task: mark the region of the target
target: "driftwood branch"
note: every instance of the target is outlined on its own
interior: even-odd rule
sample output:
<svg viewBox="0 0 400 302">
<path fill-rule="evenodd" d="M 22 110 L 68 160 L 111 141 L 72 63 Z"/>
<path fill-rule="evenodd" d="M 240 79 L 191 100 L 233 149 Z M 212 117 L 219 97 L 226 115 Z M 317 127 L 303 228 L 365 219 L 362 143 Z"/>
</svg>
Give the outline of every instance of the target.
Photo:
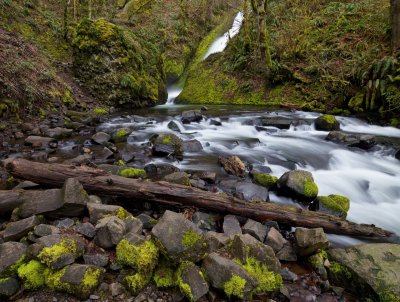
<svg viewBox="0 0 400 302">
<path fill-rule="evenodd" d="M 137 179 L 132 179 L 111 175 L 101 170 L 84 166 L 80 167 L 58 164 L 37 163 L 21 159 L 10 161 L 6 166 L 9 172 L 14 176 L 29 180 L 39 184 L 55 187 L 61 187 L 67 178 L 78 178 L 86 190 L 92 193 L 124 197 L 133 202 L 147 201 L 166 205 L 183 206 L 191 206 L 219 213 L 228 213 L 250 218 L 262 222 L 272 220 L 293 226 L 312 228 L 321 227 L 328 233 L 356 236 L 375 237 L 390 237 L 392 233 L 372 225 L 358 224 L 329 215 L 317 212 L 305 210 L 289 206 L 271 203 L 251 203 L 190 187 L 161 181 L 153 182 Z"/>
</svg>

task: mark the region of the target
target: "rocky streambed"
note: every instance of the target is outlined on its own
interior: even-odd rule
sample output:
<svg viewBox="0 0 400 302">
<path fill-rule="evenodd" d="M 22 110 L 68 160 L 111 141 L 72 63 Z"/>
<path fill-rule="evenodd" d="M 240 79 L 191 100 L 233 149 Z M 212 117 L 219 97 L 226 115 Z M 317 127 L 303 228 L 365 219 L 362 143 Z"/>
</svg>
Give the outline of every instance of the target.
<svg viewBox="0 0 400 302">
<path fill-rule="evenodd" d="M 0 254 L 0 295 L 14 300 L 39 301 L 95 300 L 106 301 L 223 301 L 227 300 L 280 301 L 352 301 L 371 299 L 375 301 L 398 301 L 400 250 L 398 243 L 368 243 L 365 239 L 326 235 L 322 228 L 306 229 L 272 221 L 257 221 L 238 216 L 213 213 L 188 206 L 165 206 L 113 196 L 87 194 L 77 179 L 68 179 L 62 188 L 50 189 L 44 185 L 20 180 L 2 170 L 3 177 L 0 206 L 2 216 Z M 372 223 L 398 234 L 400 226 L 395 217 L 400 204 L 399 149 L 400 129 L 371 126 L 357 119 L 326 116 L 300 112 L 271 112 L 243 109 L 234 112 L 224 107 L 199 110 L 164 106 L 134 115 L 117 115 L 113 118 L 72 114 L 67 121 L 56 116 L 42 124 L 26 124 L 4 129 L 1 154 L 5 164 L 14 158 L 22 157 L 36 161 L 94 166 L 113 174 L 152 181 L 161 180 L 237 198 L 256 204 L 268 202 L 291 204 L 298 208 L 315 210 L 363 223 Z"/>
</svg>

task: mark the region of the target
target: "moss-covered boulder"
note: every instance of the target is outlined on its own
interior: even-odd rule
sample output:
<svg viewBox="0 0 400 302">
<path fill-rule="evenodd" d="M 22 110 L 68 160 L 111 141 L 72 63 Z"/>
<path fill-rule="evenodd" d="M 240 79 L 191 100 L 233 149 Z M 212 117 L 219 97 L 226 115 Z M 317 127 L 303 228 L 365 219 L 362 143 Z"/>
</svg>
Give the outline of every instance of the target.
<svg viewBox="0 0 400 302">
<path fill-rule="evenodd" d="M 295 232 L 296 246 L 297 251 L 298 255 L 303 256 L 310 255 L 320 250 L 327 249 L 330 243 L 327 237 L 322 228 L 306 229 L 308 228 L 297 227 Z"/>
<path fill-rule="evenodd" d="M 400 244 L 383 244 L 370 244 L 360 245 L 344 249 L 333 249 L 328 251 L 329 258 L 331 263 L 329 270 L 330 279 L 336 284 L 344 287 L 354 293 L 364 301 L 396 302 L 400 301 L 400 277 L 399 273 L 400 269 Z"/>
<path fill-rule="evenodd" d="M 195 302 L 208 293 L 209 287 L 204 277 L 204 276 L 199 267 L 198 267 L 192 262 L 185 261 L 180 264 L 176 274 L 177 276 L 177 284 L 181 292 L 186 296 L 188 300 Z"/>
<path fill-rule="evenodd" d="M 317 210 L 322 212 L 340 217 L 346 218 L 348 210 L 349 210 L 350 206 L 350 199 L 346 197 L 339 195 L 332 194 L 328 196 L 321 196 L 317 197 L 316 202 L 316 208 Z"/>
<path fill-rule="evenodd" d="M 314 123 L 315 123 L 315 126 L 316 130 L 327 131 L 335 131 L 340 130 L 340 124 L 335 117 L 336 116 L 326 114 L 317 118 Z"/>
<path fill-rule="evenodd" d="M 45 285 L 45 272 L 47 268 L 47 267 L 37 260 L 31 260 L 29 263 L 23 264 L 18 268 L 18 275 L 20 279 L 24 281 L 24 288 L 30 290 L 35 290 L 40 288 Z"/>
<path fill-rule="evenodd" d="M 271 188 L 274 187 L 278 179 L 279 178 L 269 174 L 259 173 L 254 175 L 254 179 L 256 183 L 267 188 Z"/>
<path fill-rule="evenodd" d="M 295 170 L 293 171 L 289 171 L 285 173 L 281 176 L 277 182 L 278 193 L 282 195 L 294 198 L 304 203 L 308 203 L 316 198 L 318 194 L 318 188 L 315 182 L 311 173 L 307 171 L 299 170 Z"/>
<path fill-rule="evenodd" d="M 153 145 L 152 151 L 153 155 L 158 156 L 172 156 L 178 159 L 182 159 L 184 150 L 183 147 L 183 143 L 181 139 L 177 136 L 173 134 L 161 134 L 152 138 L 150 141 Z"/>
<path fill-rule="evenodd" d="M 163 74 L 159 51 L 157 47 L 149 42 L 142 39 L 138 39 L 133 33 L 103 19 L 91 20 L 85 19 L 78 25 L 75 38 L 73 42 L 73 64 L 75 74 L 93 94 L 101 100 L 117 106 L 126 105 L 137 107 L 152 106 L 165 98 L 165 81 Z"/>
<path fill-rule="evenodd" d="M 131 132 L 131 130 L 126 128 L 121 128 L 114 132 L 112 136 L 112 140 L 116 143 L 121 143 L 126 142 L 128 137 Z"/>
<path fill-rule="evenodd" d="M 0 278 L 13 277 L 17 275 L 17 270 L 23 263 L 26 257 L 26 253 L 27 247 L 23 243 L 15 242 L 8 242 L 0 244 Z"/>
</svg>

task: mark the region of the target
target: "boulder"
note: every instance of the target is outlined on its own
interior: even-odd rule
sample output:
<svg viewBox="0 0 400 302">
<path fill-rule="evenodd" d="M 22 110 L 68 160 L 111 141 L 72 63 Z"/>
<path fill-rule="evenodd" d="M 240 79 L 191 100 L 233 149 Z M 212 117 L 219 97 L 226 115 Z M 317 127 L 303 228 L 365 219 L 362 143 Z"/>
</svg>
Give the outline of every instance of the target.
<svg viewBox="0 0 400 302">
<path fill-rule="evenodd" d="M 273 127 L 280 129 L 289 129 L 292 123 L 292 121 L 293 120 L 284 118 L 278 117 L 263 117 L 247 122 L 248 124 L 256 126 Z"/>
<path fill-rule="evenodd" d="M 246 300 L 251 297 L 252 291 L 256 288 L 258 284 L 256 280 L 246 272 L 244 268 L 235 262 L 227 258 L 221 256 L 215 253 L 211 253 L 203 260 L 202 267 L 211 285 L 215 288 L 224 290 L 227 295 Z"/>
<path fill-rule="evenodd" d="M 273 227 L 271 228 L 270 228 L 264 242 L 265 242 L 265 244 L 269 246 L 273 249 L 275 253 L 278 253 L 284 246 L 287 242 L 287 240 L 283 237 L 281 233 Z"/>
<path fill-rule="evenodd" d="M 62 189 L 63 199 L 63 204 L 61 208 L 56 211 L 56 215 L 71 217 L 77 217 L 82 215 L 86 207 L 87 202 L 89 201 L 89 197 L 77 178 L 70 178 L 66 180 Z"/>
<path fill-rule="evenodd" d="M 219 162 L 227 173 L 239 177 L 245 177 L 246 173 L 246 168 L 243 162 L 241 161 L 239 157 L 235 156 L 232 156 L 227 158 L 221 157 L 219 157 Z"/>
<path fill-rule="evenodd" d="M 87 254 L 83 255 L 84 263 L 87 265 L 92 265 L 100 267 L 105 267 L 107 266 L 109 261 L 109 257 L 107 255 L 103 254 L 95 253 L 97 254 Z"/>
<path fill-rule="evenodd" d="M 104 132 L 97 132 L 97 133 L 93 135 L 91 139 L 92 141 L 93 142 L 100 145 L 108 143 L 110 141 L 111 137 L 110 135 Z"/>
<path fill-rule="evenodd" d="M 382 301 L 400 301 L 400 244 L 376 243 L 353 246 L 345 249 L 332 249 L 328 251 L 330 262 L 329 273 L 333 281 L 337 284 L 346 287 L 347 289 L 365 300 Z"/>
<path fill-rule="evenodd" d="M 372 149 L 371 148 L 376 145 L 376 140 L 374 136 L 373 135 L 363 134 L 350 134 L 339 131 L 332 131 L 327 135 L 326 140 L 338 143 L 344 144 L 350 147 L 357 147 L 366 150 Z"/>
<path fill-rule="evenodd" d="M 94 226 L 90 222 L 86 222 L 84 223 L 79 223 L 75 226 L 75 230 L 79 233 L 88 238 L 91 239 L 96 235 L 96 230 Z"/>
<path fill-rule="evenodd" d="M 176 167 L 170 164 L 158 163 L 156 164 L 149 164 L 144 167 L 147 176 L 152 179 L 160 179 L 169 174 L 171 174 L 175 172 L 179 172 L 179 168 Z"/>
<path fill-rule="evenodd" d="M 168 182 L 184 185 L 189 186 L 191 185 L 189 175 L 190 177 L 190 175 L 184 172 L 175 172 L 173 173 L 168 175 L 164 177 L 164 180 Z"/>
<path fill-rule="evenodd" d="M 282 248 L 276 255 L 279 260 L 284 261 L 289 261 L 287 262 L 294 261 L 292 262 L 297 261 L 297 255 L 295 250 L 290 242 L 286 242 Z"/>
<path fill-rule="evenodd" d="M 340 124 L 334 116 L 326 114 L 319 117 L 314 121 L 316 130 L 325 131 L 333 131 L 340 130 Z"/>
<path fill-rule="evenodd" d="M 144 229 L 152 229 L 153 227 L 157 222 L 157 220 L 144 213 L 142 213 L 137 216 L 137 217 L 142 223 Z"/>
<path fill-rule="evenodd" d="M 0 279 L 8 277 L 12 277 L 16 276 L 17 269 L 22 263 L 25 258 L 27 248 L 24 244 L 17 242 L 7 242 L 0 244 Z"/>
<path fill-rule="evenodd" d="M 123 209 L 121 206 L 100 204 L 91 202 L 87 203 L 87 208 L 89 213 L 90 223 L 95 224 L 101 219 L 108 216 L 116 215 L 119 211 L 123 211 Z"/>
<path fill-rule="evenodd" d="M 217 176 L 218 175 L 214 172 L 195 172 L 193 176 L 205 181 L 208 183 L 213 184 L 215 183 Z"/>
<path fill-rule="evenodd" d="M 20 286 L 19 282 L 17 278 L 7 277 L 9 278 L 1 278 L 0 281 L 0 297 L 10 297 L 17 293 L 20 288 Z"/>
<path fill-rule="evenodd" d="M 222 126 L 222 123 L 219 121 L 214 119 L 210 119 L 210 125 L 217 126 Z"/>
<path fill-rule="evenodd" d="M 174 121 L 170 121 L 167 126 L 167 127 L 173 131 L 180 132 L 181 132 L 178 124 Z"/>
<path fill-rule="evenodd" d="M 152 145 L 153 143 L 152 152 L 154 156 L 159 156 L 163 157 L 168 156 L 172 156 L 178 159 L 182 159 L 184 150 L 183 147 L 183 143 L 181 139 L 175 135 L 173 134 L 160 134 L 155 138 L 151 140 Z"/>
<path fill-rule="evenodd" d="M 277 188 L 279 194 L 297 199 L 302 202 L 309 203 L 317 197 L 318 193 L 318 188 L 314 181 L 312 174 L 310 172 L 301 170 L 295 170 L 293 171 L 289 171 L 285 173 L 281 176 L 277 182 Z"/>
<path fill-rule="evenodd" d="M 228 243 L 230 239 L 230 237 L 223 233 L 219 233 L 212 231 L 210 231 L 206 233 L 205 238 L 208 244 L 209 248 L 209 252 L 213 252 L 217 251 L 221 248 L 225 247 Z"/>
<path fill-rule="evenodd" d="M 68 129 L 59 127 L 55 127 L 57 128 L 48 129 L 45 131 L 45 135 L 48 137 L 56 139 L 61 139 L 69 137 L 72 135 L 73 131 L 72 129 Z"/>
<path fill-rule="evenodd" d="M 346 197 L 332 194 L 328 196 L 318 196 L 315 202 L 315 209 L 318 211 L 332 215 L 345 218 L 350 207 L 350 200 Z"/>
<path fill-rule="evenodd" d="M 129 135 L 130 135 L 131 131 L 130 129 L 126 128 L 120 128 L 113 133 L 112 137 L 112 141 L 117 144 L 120 143 L 126 142 Z"/>
<path fill-rule="evenodd" d="M 236 216 L 232 215 L 226 215 L 224 218 L 223 224 L 223 228 L 224 234 L 225 234 L 230 237 L 232 237 L 239 234 L 242 234 L 242 230 L 240 226 L 240 224 Z"/>
<path fill-rule="evenodd" d="M 248 234 L 252 236 L 258 240 L 262 242 L 264 242 L 267 232 L 267 227 L 264 225 L 258 222 L 251 219 L 248 219 L 244 226 L 242 228 L 244 234 Z"/>
<path fill-rule="evenodd" d="M 192 153 L 199 152 L 204 149 L 201 143 L 197 140 L 193 139 L 194 140 L 183 141 L 183 148 L 184 152 Z"/>
<path fill-rule="evenodd" d="M 153 226 L 152 233 L 153 237 L 160 243 L 163 248 L 161 250 L 166 252 L 169 259 L 175 262 L 187 261 L 196 262 L 204 258 L 208 249 L 207 243 L 200 229 L 193 223 L 185 218 L 180 214 L 170 211 L 166 211 L 162 217 L 154 227 Z"/>
<path fill-rule="evenodd" d="M 301 256 L 311 255 L 319 250 L 327 249 L 329 246 L 329 242 L 322 228 L 309 229 L 305 228 L 298 227 L 295 232 L 295 236 L 297 248 L 297 253 Z"/>
<path fill-rule="evenodd" d="M 132 216 L 129 216 L 125 218 L 124 221 L 126 228 L 127 233 L 131 233 L 138 234 L 138 235 L 142 234 L 143 228 L 143 224 L 141 220 Z"/>
<path fill-rule="evenodd" d="M 200 122 L 203 118 L 201 111 L 197 110 L 188 110 L 190 111 L 186 111 L 182 112 L 181 116 L 181 120 L 183 124 L 189 124 L 193 122 Z"/>
<path fill-rule="evenodd" d="M 197 266 L 191 262 L 184 262 L 179 265 L 178 272 L 177 271 L 178 286 L 183 294 L 191 301 L 195 302 L 208 293 L 209 287 L 207 283 L 204 278 L 203 274 Z"/>
<path fill-rule="evenodd" d="M 4 231 L 3 236 L 3 240 L 6 241 L 15 241 L 20 239 L 25 236 L 34 229 L 34 227 L 40 224 L 40 220 L 39 217 L 35 216 L 31 216 L 31 217 L 14 222 L 12 222 L 8 223 Z"/>
<path fill-rule="evenodd" d="M 96 225 L 96 230 L 95 243 L 99 246 L 106 249 L 111 248 L 117 245 L 126 233 L 127 232 L 126 227 L 124 221 L 114 216 L 106 217 L 99 220 Z"/>
<path fill-rule="evenodd" d="M 54 138 L 37 136 L 28 136 L 25 140 L 24 144 L 35 148 L 43 148 L 48 147 L 53 148 L 57 148 L 57 142 Z"/>
<path fill-rule="evenodd" d="M 35 236 L 41 237 L 51 235 L 60 234 L 60 229 L 57 227 L 52 225 L 44 224 L 40 224 L 35 227 L 33 232 Z"/>
<path fill-rule="evenodd" d="M 257 185 L 250 182 L 234 180 L 235 179 L 227 179 L 229 180 L 224 180 L 219 183 L 219 187 L 226 193 L 237 198 L 248 201 L 269 201 L 269 193 L 268 189 L 262 186 Z"/>
<path fill-rule="evenodd" d="M 253 258 L 261 263 L 266 264 L 269 270 L 276 273 L 279 273 L 281 266 L 279 260 L 277 259 L 273 250 L 270 246 L 265 245 L 251 236 L 247 234 L 241 235 L 236 235 L 233 240 L 230 246 L 230 251 L 234 256 L 235 258 L 239 259 L 242 263 L 246 263 L 248 258 Z"/>
</svg>

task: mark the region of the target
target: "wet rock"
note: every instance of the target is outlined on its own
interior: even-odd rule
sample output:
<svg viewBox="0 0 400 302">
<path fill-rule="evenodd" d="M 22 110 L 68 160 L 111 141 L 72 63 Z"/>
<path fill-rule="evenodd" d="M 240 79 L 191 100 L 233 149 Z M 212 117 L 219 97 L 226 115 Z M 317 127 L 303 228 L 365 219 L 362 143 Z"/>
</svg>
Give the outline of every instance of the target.
<svg viewBox="0 0 400 302">
<path fill-rule="evenodd" d="M 84 263 L 87 265 L 92 265 L 100 267 L 105 267 L 108 265 L 109 259 L 107 255 L 96 253 L 98 254 L 87 254 L 83 255 Z"/>
<path fill-rule="evenodd" d="M 278 253 L 284 246 L 287 242 L 287 240 L 283 237 L 281 233 L 273 227 L 271 228 L 270 228 L 264 242 L 265 242 L 265 244 L 272 247 L 275 253 Z"/>
<path fill-rule="evenodd" d="M 359 141 L 358 142 L 350 145 L 352 147 L 356 147 L 366 150 L 372 149 L 371 148 L 376 145 L 376 140 L 374 136 L 372 135 L 361 135 L 358 137 Z"/>
<path fill-rule="evenodd" d="M 205 295 L 206 295 L 209 290 L 208 284 L 207 284 L 199 267 L 194 264 L 190 262 L 185 262 L 180 265 L 178 269 L 178 280 L 180 281 L 180 285 L 181 289 L 188 299 L 195 302 Z M 184 284 L 184 286 L 181 285 Z"/>
<path fill-rule="evenodd" d="M 170 121 L 167 126 L 170 129 L 174 131 L 181 132 L 178 124 L 174 121 Z"/>
<path fill-rule="evenodd" d="M 253 123 L 255 126 L 274 127 L 280 129 L 289 129 L 292 123 L 292 120 L 278 117 L 277 118 L 271 117 L 263 117 L 254 121 Z"/>
<path fill-rule="evenodd" d="M 175 135 L 173 134 L 161 134 L 156 137 L 156 138 L 151 140 L 151 141 L 153 145 L 152 151 L 154 156 L 172 156 L 178 159 L 182 159 L 184 150 L 183 147 L 183 143 L 181 139 Z"/>
<path fill-rule="evenodd" d="M 94 143 L 101 145 L 106 143 L 110 141 L 111 137 L 110 135 L 104 132 L 98 132 L 91 137 L 93 138 L 91 138 Z"/>
<path fill-rule="evenodd" d="M 240 226 L 240 224 L 236 216 L 232 215 L 227 215 L 224 217 L 223 226 L 223 230 L 226 235 L 230 237 L 232 237 L 239 234 L 242 234 L 242 230 Z"/>
<path fill-rule="evenodd" d="M 191 186 L 202 190 L 207 190 L 207 187 L 206 182 L 200 179 L 190 179 L 190 182 Z"/>
<path fill-rule="evenodd" d="M 213 252 L 217 251 L 221 248 L 225 247 L 228 243 L 230 239 L 230 237 L 223 233 L 219 233 L 212 231 L 210 231 L 206 233 L 205 238 L 208 243 L 209 248 L 209 252 Z"/>
<path fill-rule="evenodd" d="M 36 236 L 41 237 L 45 236 L 58 234 L 60 233 L 60 229 L 52 225 L 43 224 L 39 224 L 34 228 L 34 232 L 33 232 Z"/>
<path fill-rule="evenodd" d="M 0 281 L 0 297 L 10 297 L 17 293 L 20 287 L 20 285 L 18 279 L 9 277 L 7 278 L 1 278 Z"/>
<path fill-rule="evenodd" d="M 332 249 L 328 251 L 329 257 L 331 261 L 331 265 L 329 269 L 329 273 L 332 277 L 334 282 L 345 287 L 352 292 L 366 300 L 369 298 L 375 301 L 389 299 L 386 301 L 396 301 L 400 296 L 400 274 L 400 244 L 394 244 L 380 243 L 378 244 L 369 244 L 359 245 L 344 249 Z"/>
<path fill-rule="evenodd" d="M 120 211 L 124 209 L 121 206 L 109 205 L 94 203 L 89 203 L 88 202 L 87 207 L 89 213 L 90 221 L 92 224 L 96 224 L 99 220 L 105 217 L 115 215 Z"/>
<path fill-rule="evenodd" d="M 312 174 L 310 172 L 301 170 L 295 170 L 293 171 L 289 171 L 285 173 L 281 176 L 277 182 L 278 193 L 285 196 L 292 197 L 301 201 L 308 203 L 317 197 L 318 193 L 318 188 L 314 181 Z"/>
<path fill-rule="evenodd" d="M 233 255 L 244 263 L 246 262 L 247 258 L 252 257 L 262 263 L 266 264 L 269 270 L 274 272 L 279 273 L 281 266 L 279 260 L 277 259 L 273 250 L 270 246 L 265 245 L 257 240 L 253 237 L 247 234 L 241 235 L 236 235 L 233 240 L 230 246 L 230 250 Z"/>
<path fill-rule="evenodd" d="M 152 230 L 152 235 L 159 241 L 166 253 L 168 253 L 168 258 L 175 262 L 188 260 L 189 261 L 196 262 L 203 258 L 208 248 L 207 244 L 201 231 L 197 226 L 190 221 L 186 219 L 181 215 L 167 210 Z"/>
<path fill-rule="evenodd" d="M 190 186 L 190 183 L 189 174 L 188 174 L 184 172 L 175 172 L 173 173 L 168 175 L 164 177 L 164 180 L 169 182 L 183 185 Z"/>
<path fill-rule="evenodd" d="M 209 231 L 211 230 L 216 231 L 217 229 L 217 221 L 219 220 L 219 216 L 214 214 L 211 214 L 199 211 L 197 211 L 193 214 L 192 218 L 192 222 L 201 229 Z"/>
<path fill-rule="evenodd" d="M 242 228 L 244 234 L 248 234 L 252 236 L 258 240 L 262 242 L 264 242 L 267 232 L 267 227 L 264 225 L 258 222 L 251 219 L 248 219 L 246 223 Z"/>
<path fill-rule="evenodd" d="M 315 210 L 332 215 L 345 218 L 350 207 L 350 200 L 344 196 L 331 194 L 332 195 L 326 196 L 320 196 L 315 200 L 315 204 L 313 207 Z"/>
<path fill-rule="evenodd" d="M 232 156 L 227 158 L 221 157 L 219 157 L 219 162 L 227 173 L 230 174 L 234 175 L 238 177 L 244 177 L 246 174 L 246 168 L 243 162 L 241 161 L 239 157 L 235 156 Z"/>
<path fill-rule="evenodd" d="M 18 240 L 25 236 L 31 231 L 35 228 L 34 227 L 40 224 L 40 220 L 37 216 L 33 216 L 28 218 L 13 222 L 8 223 L 4 231 L 3 236 L 4 241 L 11 241 Z"/>
<path fill-rule="evenodd" d="M 183 124 L 189 124 L 193 122 L 200 122 L 203 118 L 201 111 L 197 110 L 188 110 L 190 111 L 186 111 L 182 112 L 181 116 L 181 120 Z"/>
<path fill-rule="evenodd" d="M 269 201 L 269 192 L 267 188 L 254 184 L 250 182 L 234 180 L 229 178 L 228 180 L 224 180 L 219 183 L 219 187 L 226 193 L 237 198 L 248 201 Z"/>
<path fill-rule="evenodd" d="M 114 154 L 109 148 L 105 147 L 100 150 L 95 150 L 92 155 L 94 160 L 98 163 L 106 162 L 106 161 L 114 156 Z"/>
<path fill-rule="evenodd" d="M 16 269 L 14 269 L 15 265 L 22 260 L 25 256 L 27 248 L 24 244 L 17 242 L 6 242 L 1 244 L 0 245 L 0 279 L 2 278 L 16 276 Z"/>
<path fill-rule="evenodd" d="M 399 160 L 400 160 L 400 150 L 398 150 L 395 155 L 395 158 Z"/>
<path fill-rule="evenodd" d="M 210 119 L 210 125 L 217 126 L 222 126 L 222 123 L 219 121 L 214 119 Z"/>
<path fill-rule="evenodd" d="M 227 258 L 225 258 L 215 253 L 211 253 L 205 258 L 203 262 L 202 267 L 212 287 L 223 290 L 227 287 L 226 284 L 233 281 L 232 278 L 236 278 L 237 279 L 246 281 L 244 287 L 236 293 L 238 294 L 236 298 L 246 299 L 250 297 L 252 290 L 258 285 L 255 279 L 248 274 L 242 267 L 233 261 Z"/>
<path fill-rule="evenodd" d="M 89 222 L 84 222 L 86 223 L 80 223 L 75 226 L 75 230 L 79 233 L 90 239 L 94 237 L 96 234 L 96 230 L 94 226 Z"/>
<path fill-rule="evenodd" d="M 66 138 L 71 136 L 73 132 L 73 130 L 59 127 L 55 127 L 57 128 L 47 129 L 44 134 L 48 137 L 58 139 Z"/>
<path fill-rule="evenodd" d="M 322 228 L 309 229 L 297 227 L 295 232 L 295 236 L 297 248 L 297 253 L 301 256 L 310 255 L 314 253 L 319 250 L 325 249 L 329 247 L 329 242 Z"/>
<path fill-rule="evenodd" d="M 326 140 L 338 143 L 344 144 L 350 147 L 357 147 L 366 150 L 372 149 L 371 148 L 376 145 L 376 141 L 374 136 L 370 135 L 362 134 L 349 134 L 339 131 L 331 131 L 326 138 Z"/>
<path fill-rule="evenodd" d="M 195 153 L 195 152 L 199 152 L 202 150 L 203 150 L 202 144 L 197 140 L 194 139 L 194 140 L 183 141 L 183 148 L 184 152 Z"/>
<path fill-rule="evenodd" d="M 137 220 L 138 219 L 142 222 L 144 230 L 145 229 L 152 229 L 152 228 L 157 222 L 157 220 L 153 218 L 146 214 L 142 213 L 141 214 L 137 216 Z"/>
<path fill-rule="evenodd" d="M 178 168 L 170 164 L 149 164 L 144 167 L 147 176 L 152 179 L 160 179 L 169 174 L 171 174 L 175 172 L 179 172 Z"/>
<path fill-rule="evenodd" d="M 25 140 L 25 144 L 34 148 L 40 148 L 45 147 L 56 148 L 57 146 L 57 141 L 53 138 L 48 137 L 32 136 L 28 136 Z"/>
<path fill-rule="evenodd" d="M 130 135 L 131 131 L 130 129 L 126 128 L 121 128 L 119 129 L 113 133 L 112 138 L 113 142 L 117 144 L 120 143 L 126 142 L 129 135 Z"/>
<path fill-rule="evenodd" d="M 107 217 L 100 219 L 96 225 L 96 230 L 95 243 L 99 246 L 107 249 L 116 246 L 126 233 L 126 226 L 124 222 L 120 219 L 114 216 L 110 216 L 112 217 Z"/>
<path fill-rule="evenodd" d="M 328 278 L 327 272 L 324 266 L 324 262 L 325 260 L 321 252 L 317 254 L 311 255 L 307 260 L 313 268 L 318 274 L 320 277 L 321 275 L 321 279 L 325 281 L 329 279 Z"/>
<path fill-rule="evenodd" d="M 326 114 L 319 117 L 314 121 L 316 130 L 325 131 L 333 131 L 340 130 L 340 124 L 335 117 L 331 115 Z"/>
</svg>

